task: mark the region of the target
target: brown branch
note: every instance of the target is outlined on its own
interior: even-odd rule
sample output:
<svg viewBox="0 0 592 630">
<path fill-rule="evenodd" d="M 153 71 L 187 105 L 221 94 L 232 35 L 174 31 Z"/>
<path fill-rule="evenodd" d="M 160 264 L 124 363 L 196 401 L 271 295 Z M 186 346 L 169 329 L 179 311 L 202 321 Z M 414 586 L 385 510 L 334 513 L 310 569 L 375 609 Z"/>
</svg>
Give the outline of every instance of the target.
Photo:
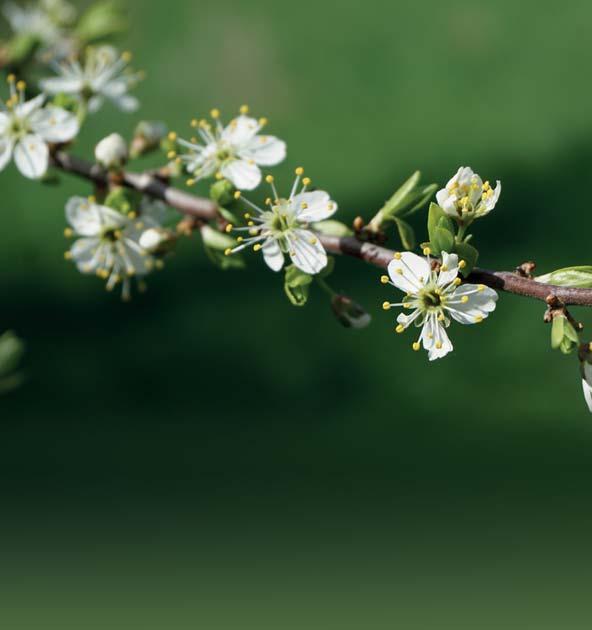
<svg viewBox="0 0 592 630">
<path fill-rule="evenodd" d="M 496 271 L 475 268 L 467 279 L 472 282 L 485 285 L 500 291 L 545 301 L 551 296 L 555 296 L 566 306 L 574 305 L 592 306 L 592 289 L 562 287 L 540 283 L 512 272 Z M 147 173 L 140 174 L 127 172 L 122 175 L 122 184 L 143 193 L 153 198 L 161 200 L 185 215 L 207 221 L 220 220 L 216 204 L 209 199 L 201 198 L 172 187 L 156 177 Z M 329 253 L 354 257 L 381 268 L 386 268 L 393 257 L 395 251 L 370 243 L 363 242 L 354 237 L 335 237 L 318 234 L 320 241 Z M 94 183 L 99 186 L 107 186 L 109 179 L 108 173 L 96 165 L 60 151 L 54 154 L 52 158 L 53 165 L 65 172 L 77 175 Z"/>
</svg>

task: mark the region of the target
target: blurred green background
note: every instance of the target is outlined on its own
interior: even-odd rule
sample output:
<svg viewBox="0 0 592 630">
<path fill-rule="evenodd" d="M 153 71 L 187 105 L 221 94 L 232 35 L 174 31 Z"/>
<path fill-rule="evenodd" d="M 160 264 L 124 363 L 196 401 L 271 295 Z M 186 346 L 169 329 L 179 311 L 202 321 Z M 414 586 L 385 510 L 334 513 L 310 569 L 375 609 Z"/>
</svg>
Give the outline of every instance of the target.
<svg viewBox="0 0 592 630">
<path fill-rule="evenodd" d="M 504 295 L 494 316 L 481 327 L 453 328 L 454 354 L 434 365 L 410 349 L 411 338 L 392 335 L 393 316 L 379 310 L 386 296 L 376 270 L 348 260 L 340 261 L 332 283 L 372 310 L 374 325 L 365 331 L 347 331 L 337 325 L 320 290 L 302 311 L 289 306 L 277 277 L 254 255 L 247 273 L 224 273 L 210 266 L 194 241 L 187 241 L 163 273 L 151 279 L 149 292 L 127 305 L 63 261 L 63 206 L 69 194 L 89 194 L 85 183 L 67 178 L 59 189 L 26 183 L 12 167 L 0 175 L 0 329 L 14 328 L 28 343 L 26 386 L 0 401 L 0 580 L 1 628 L 292 629 L 472 628 L 571 629 L 590 628 L 592 421 L 583 402 L 576 361 L 551 352 L 541 304 Z M 527 259 L 537 260 L 540 271 L 589 262 L 591 218 L 586 183 L 592 163 L 592 90 L 589 77 L 592 4 L 584 2 L 354 1 L 281 3 L 268 0 L 151 2 L 128 0 L 133 28 L 124 42 L 149 78 L 137 91 L 144 105 L 138 116 L 125 117 L 106 107 L 85 129 L 77 152 L 90 157 L 94 143 L 113 130 L 129 134 L 139 118 L 162 119 L 189 135 L 188 121 L 217 105 L 228 117 L 243 103 L 270 119 L 270 131 L 288 141 L 289 155 L 276 177 L 287 184 L 299 164 L 339 202 L 343 219 L 372 214 L 410 172 L 420 167 L 427 181 L 445 182 L 462 163 L 505 186 L 498 209 L 474 228 L 484 267 L 510 269 Z"/>
</svg>

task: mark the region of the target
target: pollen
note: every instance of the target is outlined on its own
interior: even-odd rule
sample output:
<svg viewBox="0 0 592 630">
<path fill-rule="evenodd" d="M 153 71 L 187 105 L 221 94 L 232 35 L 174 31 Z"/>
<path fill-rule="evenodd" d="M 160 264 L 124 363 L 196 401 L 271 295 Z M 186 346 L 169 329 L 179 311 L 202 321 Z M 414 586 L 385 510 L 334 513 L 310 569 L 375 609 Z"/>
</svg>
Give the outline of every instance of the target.
<svg viewBox="0 0 592 630">
<path fill-rule="evenodd" d="M 484 321 L 484 317 L 481 315 L 479 315 L 475 317 L 475 323 L 477 323 L 478 324 L 483 322 Z"/>
<path fill-rule="evenodd" d="M 463 304 L 467 304 L 469 301 L 469 297 L 465 295 L 466 296 L 462 296 L 461 301 Z"/>
<path fill-rule="evenodd" d="M 245 239 L 241 236 L 240 235 L 237 239 L 237 243 L 241 244 L 244 240 Z"/>
<path fill-rule="evenodd" d="M 311 179 L 307 177 L 303 179 L 302 182 L 304 186 L 309 186 L 311 183 Z"/>
<path fill-rule="evenodd" d="M 258 252 L 262 249 L 262 245 L 258 243 L 254 245 L 253 250 L 254 252 Z"/>
<path fill-rule="evenodd" d="M 396 327 L 395 332 L 398 334 L 402 334 L 406 329 L 404 328 L 406 327 L 401 324 L 400 324 Z"/>
<path fill-rule="evenodd" d="M 239 200 L 241 197 L 241 192 L 236 190 L 233 196 L 235 200 Z"/>
<path fill-rule="evenodd" d="M 441 350 L 443 346 L 442 342 L 438 341 L 435 345 L 436 349 Z"/>
<path fill-rule="evenodd" d="M 127 63 L 130 63 L 133 57 L 132 53 L 129 51 L 124 51 L 121 56 L 122 60 Z"/>
<path fill-rule="evenodd" d="M 478 290 L 479 292 L 483 292 L 485 289 L 486 288 L 485 285 L 481 285 L 483 284 L 479 285 L 478 286 Z"/>
<path fill-rule="evenodd" d="M 391 309 L 391 304 L 388 302 L 384 302 L 382 306 L 383 310 L 387 311 Z"/>
<path fill-rule="evenodd" d="M 295 169 L 295 174 L 300 177 L 304 174 L 304 170 L 303 167 L 299 167 Z"/>
<path fill-rule="evenodd" d="M 260 118 L 258 122 L 259 122 L 260 127 L 264 127 L 268 123 L 268 119 L 264 117 L 263 117 L 261 118 Z"/>
<path fill-rule="evenodd" d="M 458 265 L 460 269 L 465 269 L 467 265 L 467 264 L 465 260 L 460 260 L 459 264 Z"/>
<path fill-rule="evenodd" d="M 196 119 L 192 119 L 190 125 L 193 128 L 197 128 L 199 125 L 199 121 Z"/>
<path fill-rule="evenodd" d="M 190 187 L 195 185 L 196 181 L 195 179 L 189 179 L 186 181 L 186 185 Z"/>
<path fill-rule="evenodd" d="M 228 235 L 229 234 L 233 231 L 234 227 L 232 224 L 228 224 L 225 229 L 225 231 Z"/>
<path fill-rule="evenodd" d="M 395 252 L 393 256 L 394 259 L 397 260 L 401 260 L 402 256 L 403 255 L 399 252 Z"/>
<path fill-rule="evenodd" d="M 380 277 L 380 282 L 385 285 L 389 283 L 389 277 L 385 275 L 384 275 Z"/>
<path fill-rule="evenodd" d="M 220 113 L 219 109 L 215 108 L 210 111 L 210 113 L 211 117 L 215 120 L 219 118 L 220 117 Z"/>
<path fill-rule="evenodd" d="M 421 347 L 421 344 L 418 342 L 414 342 L 412 346 L 413 350 L 416 352 L 420 351 Z"/>
<path fill-rule="evenodd" d="M 16 76 L 13 74 L 9 74 L 7 77 L 7 81 L 10 85 L 11 84 L 15 83 L 16 79 Z"/>
<path fill-rule="evenodd" d="M 304 201 L 301 205 L 301 207 L 303 210 L 308 209 L 308 204 L 305 202 Z"/>
<path fill-rule="evenodd" d="M 242 105 L 239 110 L 240 114 L 244 115 L 248 114 L 250 110 L 249 106 L 245 104 L 246 105 Z"/>
<path fill-rule="evenodd" d="M 274 181 L 274 177 L 271 175 L 267 175 L 265 179 L 265 181 L 269 184 L 273 183 Z"/>
<path fill-rule="evenodd" d="M 178 137 L 176 132 L 170 132 L 168 135 L 168 137 L 169 141 L 174 142 L 176 141 Z"/>
<path fill-rule="evenodd" d="M 25 91 L 26 87 L 26 82 L 21 80 L 16 84 L 17 90 L 21 91 Z"/>
<path fill-rule="evenodd" d="M 167 155 L 168 159 L 171 160 L 175 159 L 177 155 L 178 154 L 174 151 L 170 151 Z"/>
<path fill-rule="evenodd" d="M 431 253 L 431 249 L 429 247 L 425 247 L 427 248 L 424 248 L 423 253 L 425 256 L 429 256 Z"/>
<path fill-rule="evenodd" d="M 64 235 L 66 238 L 70 238 L 73 237 L 74 233 L 74 231 L 70 228 L 66 228 L 64 231 Z"/>
<path fill-rule="evenodd" d="M 65 261 L 66 260 L 71 260 L 72 258 L 73 257 L 71 252 L 70 251 L 66 251 L 64 254 Z"/>
<path fill-rule="evenodd" d="M 459 286 L 462 282 L 463 281 L 459 278 L 455 278 L 455 281 L 454 279 L 453 283 L 455 286 Z"/>
<path fill-rule="evenodd" d="M 232 254 L 232 250 L 231 248 L 227 248 L 224 252 L 225 256 L 230 256 Z"/>
</svg>

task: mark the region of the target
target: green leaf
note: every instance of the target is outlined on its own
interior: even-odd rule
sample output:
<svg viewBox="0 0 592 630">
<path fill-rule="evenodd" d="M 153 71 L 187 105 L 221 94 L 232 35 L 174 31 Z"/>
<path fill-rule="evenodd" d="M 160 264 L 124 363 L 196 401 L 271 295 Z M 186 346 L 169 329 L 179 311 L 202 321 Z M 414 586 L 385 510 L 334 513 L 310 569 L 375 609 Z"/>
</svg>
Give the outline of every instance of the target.
<svg viewBox="0 0 592 630">
<path fill-rule="evenodd" d="M 416 171 L 393 195 L 384 205 L 380 212 L 386 217 L 390 218 L 395 216 L 404 206 L 407 198 L 416 188 L 421 178 L 421 171 Z"/>
<path fill-rule="evenodd" d="M 226 208 L 219 206 L 218 209 L 219 214 L 227 221 L 231 224 L 235 226 L 239 223 L 238 217 L 232 212 Z"/>
<path fill-rule="evenodd" d="M 436 255 L 439 255 L 442 251 L 449 253 L 453 251 L 454 247 L 454 235 L 444 227 L 437 226 L 434 230 L 430 240 L 432 252 Z"/>
<path fill-rule="evenodd" d="M 559 349 L 564 339 L 564 330 L 566 318 L 562 316 L 555 316 L 552 321 L 551 342 L 551 346 L 553 350 Z"/>
<path fill-rule="evenodd" d="M 574 351 L 579 346 L 579 337 L 577 332 L 574 327 L 565 315 L 557 314 L 553 317 L 551 336 L 551 346 L 554 350 L 558 349 L 564 354 L 568 354 Z"/>
<path fill-rule="evenodd" d="M 87 44 L 127 30 L 128 22 L 119 2 L 112 0 L 107 0 L 91 5 L 81 17 L 74 32 L 75 36 Z"/>
<path fill-rule="evenodd" d="M 288 298 L 293 305 L 301 307 L 305 305 L 308 299 L 310 285 L 313 281 L 313 277 L 303 272 L 292 264 L 285 269 L 285 276 L 284 289 Z"/>
<path fill-rule="evenodd" d="M 431 202 L 428 215 L 428 232 L 431 243 L 436 235 L 436 228 L 442 228 L 448 231 L 454 236 L 454 226 L 451 220 L 441 207 L 434 203 Z"/>
<path fill-rule="evenodd" d="M 398 215 L 401 216 L 408 217 L 416 212 L 426 205 L 429 200 L 440 187 L 436 184 L 432 184 L 422 188 L 418 190 L 414 200 L 415 204 L 408 209 L 406 209 Z"/>
<path fill-rule="evenodd" d="M 222 179 L 212 184 L 210 188 L 210 198 L 220 205 L 230 204 L 234 199 L 233 195 L 236 189 L 232 183 L 226 179 Z"/>
<path fill-rule="evenodd" d="M 103 204 L 125 215 L 139 207 L 141 199 L 141 194 L 134 190 L 117 186 L 107 196 Z"/>
<path fill-rule="evenodd" d="M 563 268 L 542 276 L 536 277 L 535 280 L 542 283 L 577 288 L 592 288 L 592 266 L 572 266 L 574 267 Z"/>
<path fill-rule="evenodd" d="M 313 229 L 321 234 L 329 236 L 344 237 L 351 236 L 355 233 L 350 228 L 341 222 L 334 220 L 327 220 L 311 224 Z"/>
<path fill-rule="evenodd" d="M 395 220 L 400 238 L 403 246 L 407 250 L 412 250 L 415 248 L 416 242 L 414 230 L 407 222 L 397 217 Z"/>
<path fill-rule="evenodd" d="M 455 250 L 458 255 L 460 260 L 464 260 L 466 264 L 465 268 L 461 272 L 463 276 L 467 277 L 475 267 L 479 256 L 478 250 L 470 244 L 465 242 L 456 243 Z"/>
<path fill-rule="evenodd" d="M 32 34 L 22 33 L 24 34 L 16 35 L 8 44 L 8 58 L 11 64 L 17 65 L 22 64 L 33 55 L 39 45 L 39 41 L 38 37 Z"/>
</svg>

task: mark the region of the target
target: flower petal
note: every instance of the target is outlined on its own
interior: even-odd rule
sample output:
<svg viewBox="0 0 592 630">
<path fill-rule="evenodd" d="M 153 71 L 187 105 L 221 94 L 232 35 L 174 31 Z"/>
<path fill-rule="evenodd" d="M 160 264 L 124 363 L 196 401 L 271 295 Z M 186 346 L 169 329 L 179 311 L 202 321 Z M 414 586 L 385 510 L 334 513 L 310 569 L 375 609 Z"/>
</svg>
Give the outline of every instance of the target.
<svg viewBox="0 0 592 630">
<path fill-rule="evenodd" d="M 274 271 L 278 272 L 283 268 L 284 262 L 284 255 L 277 240 L 269 238 L 263 246 L 262 251 L 266 264 Z"/>
<path fill-rule="evenodd" d="M 12 140 L 5 138 L 0 138 L 0 172 L 6 167 L 10 160 L 12 156 L 13 152 L 13 144 Z"/>
<path fill-rule="evenodd" d="M 431 269 L 429 264 L 426 259 L 410 252 L 405 252 L 401 254 L 400 259 L 395 259 L 389 263 L 388 272 L 392 282 L 397 288 L 404 292 L 412 295 L 416 294 L 431 277 Z"/>
<path fill-rule="evenodd" d="M 478 323 L 484 319 L 495 310 L 498 297 L 497 293 L 493 289 L 481 285 L 465 284 L 457 288 L 446 300 L 444 307 L 449 314 L 457 321 L 465 325 Z"/>
<path fill-rule="evenodd" d="M 587 382 L 585 379 L 582 379 L 582 384 L 584 396 L 590 412 L 592 413 L 592 388 Z"/>
<path fill-rule="evenodd" d="M 46 173 L 49 163 L 49 151 L 46 143 L 40 136 L 30 134 L 23 137 L 16 145 L 14 149 L 14 157 L 15 163 L 21 174 L 30 179 L 38 179 Z"/>
<path fill-rule="evenodd" d="M 258 166 L 243 160 L 230 160 L 225 163 L 220 170 L 223 176 L 230 181 L 238 190 L 253 190 L 258 186 L 261 180 L 261 172 Z"/>
<path fill-rule="evenodd" d="M 45 94 L 40 94 L 40 95 L 24 103 L 17 105 L 14 110 L 17 117 L 22 119 L 30 116 L 36 111 L 42 107 L 45 100 Z"/>
<path fill-rule="evenodd" d="M 257 135 L 248 142 L 247 146 L 239 151 L 240 156 L 246 159 L 253 159 L 258 165 L 265 166 L 273 166 L 278 164 L 284 160 L 286 156 L 286 143 L 273 136 L 267 136 Z"/>
<path fill-rule="evenodd" d="M 231 121 L 222 132 L 221 136 L 222 140 L 236 147 L 244 147 L 250 142 L 260 129 L 258 122 L 253 118 L 247 116 L 241 115 Z"/>
<path fill-rule="evenodd" d="M 72 197 L 68 202 L 66 206 L 66 219 L 78 235 L 93 237 L 100 235 L 105 228 L 115 228 L 124 226 L 127 221 L 123 215 L 110 208 L 91 203 L 85 197 Z"/>
<path fill-rule="evenodd" d="M 313 275 L 319 272 L 326 267 L 328 261 L 326 253 L 318 238 L 313 232 L 302 229 L 294 229 L 286 238 L 289 249 L 289 255 L 294 265 L 304 272 Z"/>
<path fill-rule="evenodd" d="M 304 192 L 294 196 L 292 203 L 296 217 L 302 222 L 315 222 L 325 220 L 334 214 L 337 210 L 337 204 L 331 200 L 329 194 L 323 191 Z"/>
<path fill-rule="evenodd" d="M 79 130 L 79 123 L 77 117 L 73 114 L 60 107 L 49 106 L 36 112 L 32 115 L 30 123 L 33 131 L 44 139 L 45 141 L 54 143 L 67 142 L 73 139 L 77 134 Z"/>
<path fill-rule="evenodd" d="M 455 254 L 449 254 L 445 252 L 442 252 L 442 266 L 437 281 L 437 286 L 442 287 L 454 281 L 458 275 L 458 256 Z"/>
<path fill-rule="evenodd" d="M 99 266 L 101 259 L 99 250 L 101 245 L 100 238 L 85 237 L 76 240 L 72 245 L 70 249 L 70 253 L 80 272 L 85 274 L 94 273 Z"/>
<path fill-rule="evenodd" d="M 84 84 L 83 86 L 84 80 L 80 77 L 64 77 L 61 76 L 57 77 L 52 77 L 41 80 L 40 85 L 42 91 L 52 95 L 55 95 L 60 93 L 69 94 L 77 94 L 83 90 Z"/>
<path fill-rule="evenodd" d="M 428 357 L 431 362 L 443 357 L 453 350 L 453 346 L 449 338 L 443 325 L 438 320 L 438 314 L 432 313 L 426 318 L 420 338 L 424 348 L 428 351 Z"/>
</svg>

